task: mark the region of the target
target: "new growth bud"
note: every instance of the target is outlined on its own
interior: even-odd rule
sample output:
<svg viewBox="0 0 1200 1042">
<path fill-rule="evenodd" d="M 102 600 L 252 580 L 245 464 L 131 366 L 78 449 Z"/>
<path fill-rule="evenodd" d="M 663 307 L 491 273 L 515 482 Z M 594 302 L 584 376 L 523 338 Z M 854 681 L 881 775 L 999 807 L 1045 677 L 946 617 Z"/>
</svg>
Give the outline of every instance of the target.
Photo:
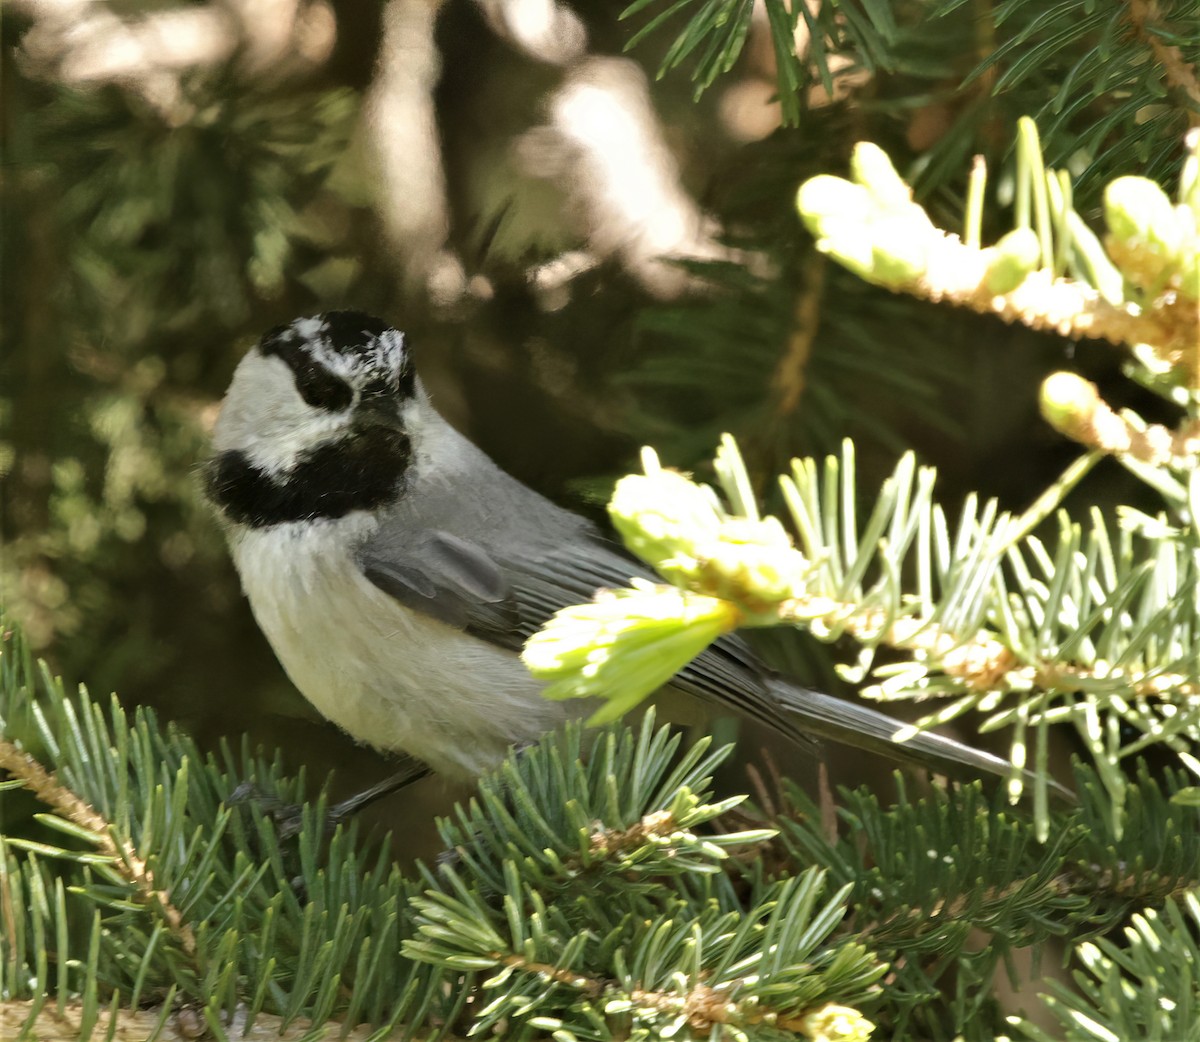
<svg viewBox="0 0 1200 1042">
<path fill-rule="evenodd" d="M 878 146 L 870 142 L 858 142 L 852 153 L 850 167 L 853 181 L 869 191 L 875 204 L 882 210 L 898 210 L 912 204 L 912 191 L 899 175 L 886 152 Z"/>
<path fill-rule="evenodd" d="M 1194 269 L 1195 251 L 1194 217 L 1187 206 L 1173 207 L 1165 192 L 1154 182 L 1144 177 L 1126 176 L 1109 183 L 1104 198 L 1105 217 L 1109 230 L 1107 245 L 1110 253 L 1127 279 L 1140 288 L 1156 290 L 1181 273 L 1181 263 L 1185 262 L 1185 252 L 1190 254 Z"/>
<path fill-rule="evenodd" d="M 800 1033 L 814 1042 L 867 1042 L 874 1029 L 874 1024 L 855 1008 L 833 1004 L 829 1004 L 803 1016 L 800 1026 Z"/>
<path fill-rule="evenodd" d="M 1094 384 L 1073 373 L 1061 371 L 1052 374 L 1043 381 L 1039 398 L 1040 411 L 1047 422 L 1057 430 L 1069 436 L 1078 431 L 1089 423 L 1100 401 L 1098 390 Z"/>
<path fill-rule="evenodd" d="M 1041 261 L 1041 244 L 1035 232 L 1028 228 L 1017 228 L 1003 236 L 992 249 L 993 253 L 986 272 L 985 279 L 988 291 L 996 295 L 1004 295 L 1017 288 L 1031 274 L 1039 268 Z"/>
<path fill-rule="evenodd" d="M 1122 243 L 1143 245 L 1154 252 L 1166 256 L 1174 256 L 1180 244 L 1182 227 L 1168 197 L 1158 184 L 1144 177 L 1125 176 L 1116 179 L 1107 186 L 1104 196 L 1105 218 L 1112 236 Z"/>
<path fill-rule="evenodd" d="M 727 517 L 712 492 L 676 472 L 657 468 L 655 459 L 644 474 L 627 476 L 618 483 L 609 506 L 610 517 L 629 548 L 675 586 L 733 601 L 750 615 L 766 612 L 773 606 L 802 592 L 809 564 L 806 558 L 793 548 L 787 532 L 775 517 L 758 520 Z"/>
<path fill-rule="evenodd" d="M 721 600 L 635 580 L 635 589 L 602 593 L 591 603 L 563 609 L 526 642 L 521 658 L 533 675 L 548 682 L 543 696 L 556 700 L 585 697 L 603 697 L 607 699 L 588 722 L 594 725 L 616 719 L 664 684 L 719 636 L 734 630 L 740 617 L 736 606 Z"/>
<path fill-rule="evenodd" d="M 911 190 L 897 172 L 885 152 L 873 143 L 857 143 L 851 161 L 852 182 L 828 175 L 820 175 L 806 181 L 797 192 L 797 210 L 817 241 L 817 247 L 863 278 L 895 289 L 920 279 L 928 268 L 929 246 L 942 238 L 921 207 L 912 201 Z"/>
</svg>

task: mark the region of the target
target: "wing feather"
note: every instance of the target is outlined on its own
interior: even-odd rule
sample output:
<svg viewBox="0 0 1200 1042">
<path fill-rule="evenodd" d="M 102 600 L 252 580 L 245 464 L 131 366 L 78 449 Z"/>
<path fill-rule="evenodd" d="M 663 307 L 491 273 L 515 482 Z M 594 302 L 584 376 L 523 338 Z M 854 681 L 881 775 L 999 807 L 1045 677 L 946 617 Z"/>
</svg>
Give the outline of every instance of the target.
<svg viewBox="0 0 1200 1042">
<path fill-rule="evenodd" d="M 515 653 L 557 610 L 591 600 L 599 589 L 625 587 L 634 576 L 661 582 L 645 566 L 589 526 L 556 533 L 558 541 L 507 538 L 513 549 L 503 553 L 447 531 L 413 526 L 411 518 L 385 527 L 360 550 L 358 557 L 363 573 L 377 587 L 406 606 Z M 806 689 L 772 673 L 742 639 L 734 635 L 720 638 L 676 676 L 672 685 L 688 693 L 733 708 L 787 734 L 794 741 L 807 745 L 815 735 L 961 778 L 975 778 L 981 774 L 1008 777 L 1007 762 L 938 734 L 920 734 L 901 744 L 892 739 L 902 726 L 891 718 L 868 707 Z"/>
</svg>

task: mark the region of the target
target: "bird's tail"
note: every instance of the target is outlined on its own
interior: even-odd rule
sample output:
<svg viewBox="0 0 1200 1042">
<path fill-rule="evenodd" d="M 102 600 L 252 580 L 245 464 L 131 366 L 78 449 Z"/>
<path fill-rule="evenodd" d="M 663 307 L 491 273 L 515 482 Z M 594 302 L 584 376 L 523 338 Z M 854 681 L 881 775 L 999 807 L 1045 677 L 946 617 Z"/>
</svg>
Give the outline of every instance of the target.
<svg viewBox="0 0 1200 1042">
<path fill-rule="evenodd" d="M 967 781 L 988 777 L 1008 779 L 1014 774 L 1011 764 L 1000 758 L 951 738 L 931 732 L 920 732 L 902 741 L 896 740 L 907 725 L 866 706 L 801 687 L 775 675 L 768 680 L 769 687 L 783 713 L 799 732 L 879 755 L 891 761 L 928 769 L 956 780 Z M 1069 790 L 1052 781 L 1051 790 L 1064 799 L 1074 799 Z"/>
</svg>

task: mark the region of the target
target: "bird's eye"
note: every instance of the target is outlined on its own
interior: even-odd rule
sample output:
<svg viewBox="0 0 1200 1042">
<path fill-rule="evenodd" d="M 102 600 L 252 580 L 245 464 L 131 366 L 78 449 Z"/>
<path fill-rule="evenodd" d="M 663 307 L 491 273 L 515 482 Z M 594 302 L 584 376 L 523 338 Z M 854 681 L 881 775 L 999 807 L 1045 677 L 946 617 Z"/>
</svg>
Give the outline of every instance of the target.
<svg viewBox="0 0 1200 1042">
<path fill-rule="evenodd" d="M 344 410 L 351 405 L 353 398 L 352 390 L 344 381 L 330 373 L 322 367 L 314 365 L 305 365 L 295 370 L 295 381 L 297 389 L 304 400 L 313 407 L 333 412 Z"/>
</svg>

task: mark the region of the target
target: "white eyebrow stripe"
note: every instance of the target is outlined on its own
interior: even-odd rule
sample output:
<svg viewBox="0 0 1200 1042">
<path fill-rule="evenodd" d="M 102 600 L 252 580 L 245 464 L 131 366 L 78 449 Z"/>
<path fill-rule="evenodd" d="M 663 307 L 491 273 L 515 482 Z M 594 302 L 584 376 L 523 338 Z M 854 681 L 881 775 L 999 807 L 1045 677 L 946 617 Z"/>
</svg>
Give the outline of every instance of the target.
<svg viewBox="0 0 1200 1042">
<path fill-rule="evenodd" d="M 337 350 L 327 333 L 328 327 L 322 316 L 296 320 L 291 327 L 292 334 L 305 343 L 314 359 L 334 374 L 347 378 L 375 370 L 400 371 L 407 365 L 404 334 L 400 330 L 389 329 L 379 334 L 367 334 L 365 341 L 366 349 L 347 353 Z"/>
<path fill-rule="evenodd" d="M 296 334 L 306 340 L 317 342 L 326 328 L 325 322 L 322 316 L 313 316 L 295 320 L 292 327 Z"/>
</svg>

